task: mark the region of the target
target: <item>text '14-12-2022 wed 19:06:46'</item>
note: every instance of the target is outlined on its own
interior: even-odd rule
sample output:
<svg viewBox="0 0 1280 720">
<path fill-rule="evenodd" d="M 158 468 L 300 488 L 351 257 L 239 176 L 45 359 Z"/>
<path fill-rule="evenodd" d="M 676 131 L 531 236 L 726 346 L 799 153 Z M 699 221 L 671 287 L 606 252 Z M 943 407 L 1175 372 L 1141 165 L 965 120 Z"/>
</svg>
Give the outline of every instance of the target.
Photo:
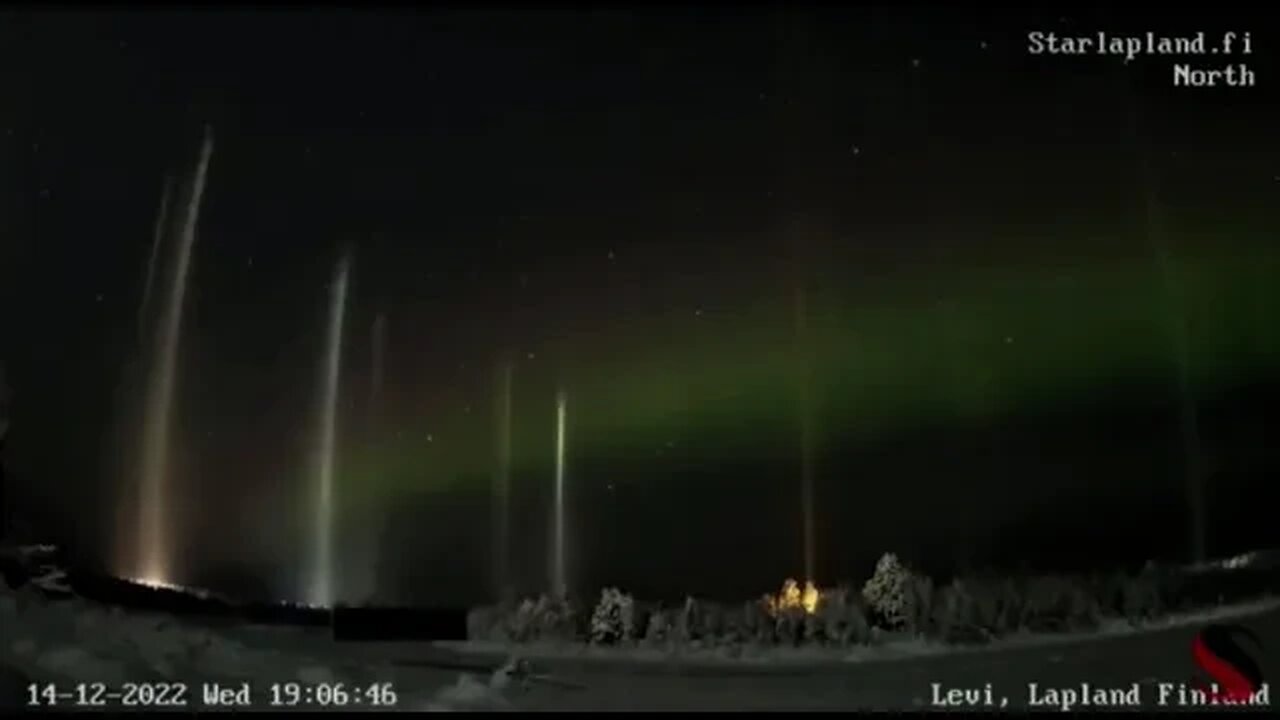
<svg viewBox="0 0 1280 720">
<path fill-rule="evenodd" d="M 248 682 L 226 683 L 205 682 L 194 688 L 183 682 L 155 682 L 110 684 L 97 682 L 63 685 L 52 683 L 31 683 L 27 686 L 26 703 L 28 707 L 63 708 L 133 708 L 178 709 L 200 707 L 292 707 L 307 708 L 346 707 L 391 708 L 396 706 L 398 697 L 393 684 L 388 682 L 363 684 L 283 682 L 267 684 L 260 690 Z"/>
</svg>

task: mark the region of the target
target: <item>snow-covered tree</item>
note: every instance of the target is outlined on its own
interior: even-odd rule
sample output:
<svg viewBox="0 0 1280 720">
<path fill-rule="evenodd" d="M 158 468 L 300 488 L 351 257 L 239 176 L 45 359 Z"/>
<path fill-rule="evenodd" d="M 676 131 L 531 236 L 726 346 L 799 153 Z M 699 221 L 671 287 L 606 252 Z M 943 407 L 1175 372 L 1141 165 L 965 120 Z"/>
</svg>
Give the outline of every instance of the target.
<svg viewBox="0 0 1280 720">
<path fill-rule="evenodd" d="M 893 553 L 885 553 L 878 562 L 874 573 L 864 586 L 862 593 L 868 605 L 879 617 L 884 624 L 893 629 L 904 627 L 914 618 L 913 595 L 911 586 L 912 578 L 911 572 L 905 567 Z"/>
<path fill-rule="evenodd" d="M 617 588 L 604 588 L 601 593 L 601 597 L 592 614 L 590 628 L 591 642 L 599 644 L 612 644 L 621 642 L 635 637 L 634 616 L 634 600 Z"/>
</svg>

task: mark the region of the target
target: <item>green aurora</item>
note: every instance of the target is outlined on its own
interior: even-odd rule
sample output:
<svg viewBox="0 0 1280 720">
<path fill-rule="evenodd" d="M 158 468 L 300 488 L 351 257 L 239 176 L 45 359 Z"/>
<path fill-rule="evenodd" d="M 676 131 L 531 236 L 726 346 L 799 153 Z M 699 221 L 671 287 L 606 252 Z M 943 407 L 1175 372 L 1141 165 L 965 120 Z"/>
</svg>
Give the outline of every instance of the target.
<svg viewBox="0 0 1280 720">
<path fill-rule="evenodd" d="M 1280 360 L 1280 243 L 1255 242 L 1182 255 L 1162 268 L 1151 256 L 1070 263 L 1051 268 L 1038 264 L 908 269 L 851 287 L 815 281 L 809 290 L 806 339 L 820 445 L 862 443 L 915 427 L 1043 411 L 1098 394 L 1099 389 L 1132 379 L 1166 378 L 1173 396 L 1180 362 L 1186 368 L 1191 393 L 1206 393 L 1250 379 L 1270 379 Z M 563 337 L 538 352 L 534 361 L 515 363 L 513 435 L 513 480 L 548 471 L 553 460 L 554 388 L 561 383 L 569 395 L 569 461 L 605 458 L 624 463 L 652 461 L 676 437 L 686 457 L 691 449 L 704 459 L 798 453 L 799 356 L 789 292 L 739 306 L 630 319 L 609 333 Z M 402 495 L 461 490 L 487 492 L 494 467 L 495 419 L 487 404 L 465 414 L 458 408 L 423 408 L 421 422 L 402 424 L 374 443 L 347 450 L 342 480 L 348 511 L 372 508 Z M 573 355 L 574 348 L 612 347 L 613 355 Z M 1180 325 L 1187 339 L 1185 357 L 1177 351 Z"/>
</svg>

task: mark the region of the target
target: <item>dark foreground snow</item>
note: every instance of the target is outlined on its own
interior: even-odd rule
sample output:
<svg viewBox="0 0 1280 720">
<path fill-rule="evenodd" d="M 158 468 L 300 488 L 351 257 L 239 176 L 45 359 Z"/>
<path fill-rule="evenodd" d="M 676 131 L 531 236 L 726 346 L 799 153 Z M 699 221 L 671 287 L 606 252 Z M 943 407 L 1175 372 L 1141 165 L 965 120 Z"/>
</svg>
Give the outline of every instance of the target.
<svg viewBox="0 0 1280 720">
<path fill-rule="evenodd" d="M 837 656 L 800 650 L 763 652 L 742 659 L 708 652 L 680 654 L 545 646 L 519 647 L 531 676 L 494 670 L 507 661 L 508 648 L 482 644 L 334 643 L 324 630 L 258 626 L 228 622 L 218 624 L 110 608 L 78 598 L 50 601 L 30 585 L 21 591 L 0 591 L 0 689 L 8 703 L 23 702 L 27 682 L 56 683 L 66 692 L 76 683 L 103 683 L 116 687 L 128 682 L 164 681 L 188 684 L 187 709 L 205 709 L 200 690 L 205 683 L 248 684 L 255 707 L 268 707 L 271 683 L 296 682 L 308 687 L 337 682 L 353 690 L 390 682 L 399 709 L 656 709 L 906 709 L 931 707 L 932 682 L 947 688 L 983 689 L 989 682 L 996 703 L 1007 697 L 1010 708 L 1027 704 L 1029 682 L 1044 688 L 1078 688 L 1081 682 L 1118 689 L 1140 682 L 1142 699 L 1150 705 L 1158 701 L 1157 683 L 1188 683 L 1194 674 L 1189 645 L 1198 627 L 1226 619 L 1251 627 L 1274 656 L 1260 658 L 1267 678 L 1280 678 L 1280 600 L 1173 618 L 1142 628 L 1111 626 L 1094 635 L 1067 637 L 1025 637 L 974 650 L 958 651 L 914 641 L 893 642 Z M 372 710 L 367 699 L 342 709 Z M 323 709 L 304 701 L 298 709 Z M 113 698 L 105 707 L 120 707 Z"/>
</svg>

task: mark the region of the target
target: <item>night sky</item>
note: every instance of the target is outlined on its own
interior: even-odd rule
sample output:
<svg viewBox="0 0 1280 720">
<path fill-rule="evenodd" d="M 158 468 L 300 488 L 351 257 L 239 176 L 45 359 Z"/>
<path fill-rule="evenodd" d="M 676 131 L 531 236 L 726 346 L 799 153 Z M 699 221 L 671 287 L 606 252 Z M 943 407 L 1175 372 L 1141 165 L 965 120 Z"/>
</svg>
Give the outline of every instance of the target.
<svg viewBox="0 0 1280 720">
<path fill-rule="evenodd" d="M 514 552 L 522 588 L 544 584 L 556 390 L 568 395 L 572 575 L 580 587 L 614 582 L 646 595 L 753 595 L 801 573 L 800 418 L 810 408 L 819 580 L 861 578 L 886 549 L 939 572 L 983 564 L 1076 567 L 1187 555 L 1185 468 L 1194 461 L 1208 489 L 1210 552 L 1276 543 L 1280 420 L 1280 78 L 1273 21 L 1262 10 L 1123 16 L 1093 12 L 720 8 L 338 11 L 0 12 L 0 358 L 13 389 L 12 493 L 23 517 L 101 565 L 136 492 L 137 415 L 154 308 L 139 310 L 164 177 L 188 183 L 206 124 L 216 138 L 183 317 L 173 452 L 186 581 L 288 595 L 296 581 L 331 277 L 342 252 L 352 257 L 339 424 L 343 522 L 380 547 L 379 594 L 448 602 L 488 593 L 497 368 L 513 363 Z M 1030 56 L 1027 32 L 1088 33 L 1251 33 L 1255 88 L 1172 88 L 1173 64 L 1222 65 L 1224 58 Z M 374 325 L 384 316 L 385 367 L 375 372 Z M 1197 418 L 1195 448 L 1186 445 L 1186 408 Z"/>
</svg>

